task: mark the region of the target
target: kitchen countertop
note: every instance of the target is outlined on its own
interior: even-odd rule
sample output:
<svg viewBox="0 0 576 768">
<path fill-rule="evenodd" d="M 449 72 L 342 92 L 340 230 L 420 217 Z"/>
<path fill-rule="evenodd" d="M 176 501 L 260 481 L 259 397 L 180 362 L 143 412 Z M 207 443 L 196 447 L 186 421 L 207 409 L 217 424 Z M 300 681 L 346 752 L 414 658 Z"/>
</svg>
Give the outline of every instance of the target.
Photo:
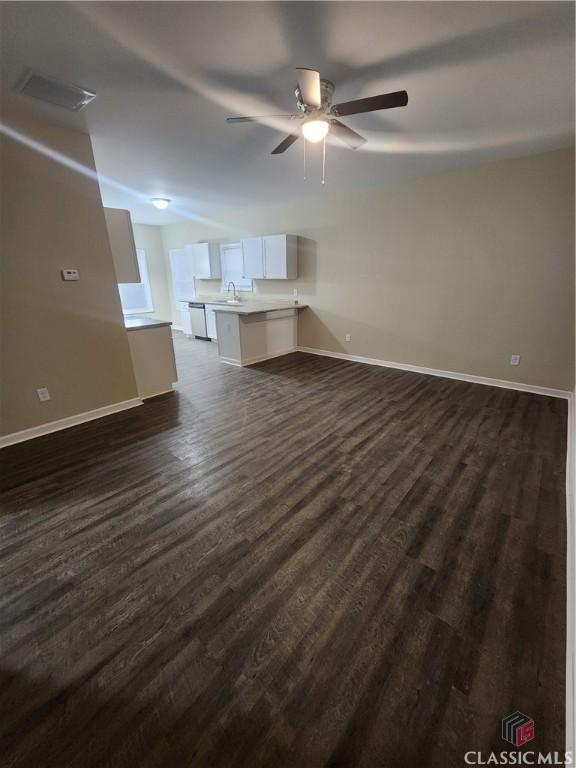
<svg viewBox="0 0 576 768">
<path fill-rule="evenodd" d="M 171 326 L 173 324 L 168 321 L 164 321 L 143 317 L 132 316 L 124 318 L 125 328 L 130 331 L 135 330 L 139 330 L 151 328 Z"/>
<path fill-rule="evenodd" d="M 205 304 L 210 306 L 215 312 L 223 312 L 243 315 L 247 315 L 291 309 L 304 309 L 309 305 L 303 304 L 296 304 L 292 302 L 242 302 L 241 304 L 233 305 L 222 303 L 206 301 Z"/>
</svg>

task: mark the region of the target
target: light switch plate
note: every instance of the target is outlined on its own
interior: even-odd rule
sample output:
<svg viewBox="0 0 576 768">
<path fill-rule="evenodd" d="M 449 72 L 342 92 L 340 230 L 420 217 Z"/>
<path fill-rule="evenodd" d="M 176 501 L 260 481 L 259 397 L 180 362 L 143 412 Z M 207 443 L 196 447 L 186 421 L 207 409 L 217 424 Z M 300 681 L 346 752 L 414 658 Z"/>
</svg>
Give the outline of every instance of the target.
<svg viewBox="0 0 576 768">
<path fill-rule="evenodd" d="M 521 355 L 514 354 L 513 356 L 512 354 L 510 361 L 510 365 L 516 366 L 520 364 Z"/>
<path fill-rule="evenodd" d="M 38 398 L 41 402 L 45 402 L 50 400 L 51 398 L 48 388 L 44 387 L 43 387 L 36 390 Z"/>
<path fill-rule="evenodd" d="M 65 281 L 78 281 L 80 278 L 78 269 L 65 268 L 61 270 L 62 279 Z"/>
</svg>

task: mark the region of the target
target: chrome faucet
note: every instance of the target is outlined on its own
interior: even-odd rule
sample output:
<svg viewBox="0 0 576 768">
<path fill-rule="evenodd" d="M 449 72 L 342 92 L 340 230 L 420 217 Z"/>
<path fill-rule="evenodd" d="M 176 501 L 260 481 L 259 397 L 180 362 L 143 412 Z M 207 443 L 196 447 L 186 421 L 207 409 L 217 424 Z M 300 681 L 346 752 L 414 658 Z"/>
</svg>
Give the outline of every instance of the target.
<svg viewBox="0 0 576 768">
<path fill-rule="evenodd" d="M 234 286 L 233 287 L 233 298 L 235 301 L 239 301 L 239 297 L 236 292 L 236 287 L 233 281 L 229 281 L 227 287 L 228 294 L 230 291 L 230 285 Z"/>
</svg>

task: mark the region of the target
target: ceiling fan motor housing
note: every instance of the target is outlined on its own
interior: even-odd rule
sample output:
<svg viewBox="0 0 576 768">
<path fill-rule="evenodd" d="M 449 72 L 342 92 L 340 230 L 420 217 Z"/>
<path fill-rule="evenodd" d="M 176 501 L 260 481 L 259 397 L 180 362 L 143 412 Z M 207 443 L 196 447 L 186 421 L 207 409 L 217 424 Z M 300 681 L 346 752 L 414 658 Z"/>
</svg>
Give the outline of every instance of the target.
<svg viewBox="0 0 576 768">
<path fill-rule="evenodd" d="M 300 88 L 297 84 L 295 91 L 295 95 L 297 100 L 297 108 L 304 113 L 312 113 L 325 112 L 331 105 L 335 87 L 333 82 L 324 78 L 320 78 L 321 100 L 321 107 L 319 108 L 307 105 L 303 100 Z"/>
<path fill-rule="evenodd" d="M 326 110 L 331 105 L 335 87 L 333 82 L 327 79 L 321 78 L 320 82 L 321 88 L 321 98 L 322 110 Z"/>
</svg>

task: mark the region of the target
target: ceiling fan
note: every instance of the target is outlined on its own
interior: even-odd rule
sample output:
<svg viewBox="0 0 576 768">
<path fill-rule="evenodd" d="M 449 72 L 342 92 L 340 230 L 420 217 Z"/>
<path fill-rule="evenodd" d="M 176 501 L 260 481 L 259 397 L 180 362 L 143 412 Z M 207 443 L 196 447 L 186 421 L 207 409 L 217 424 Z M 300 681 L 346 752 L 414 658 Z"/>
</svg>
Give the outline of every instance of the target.
<svg viewBox="0 0 576 768">
<path fill-rule="evenodd" d="M 282 141 L 278 146 L 273 149 L 271 154 L 275 155 L 283 153 L 303 135 L 306 140 L 313 143 L 322 141 L 330 133 L 353 149 L 359 149 L 367 140 L 336 118 L 404 106 L 408 103 L 408 94 L 404 90 L 336 104 L 331 104 L 335 85 L 331 81 L 320 77 L 320 72 L 306 68 L 297 68 L 298 82 L 295 92 L 299 112 L 294 114 L 244 117 L 228 117 L 226 122 L 233 123 L 252 122 L 267 117 L 282 117 L 302 122 L 299 126 Z"/>
</svg>

